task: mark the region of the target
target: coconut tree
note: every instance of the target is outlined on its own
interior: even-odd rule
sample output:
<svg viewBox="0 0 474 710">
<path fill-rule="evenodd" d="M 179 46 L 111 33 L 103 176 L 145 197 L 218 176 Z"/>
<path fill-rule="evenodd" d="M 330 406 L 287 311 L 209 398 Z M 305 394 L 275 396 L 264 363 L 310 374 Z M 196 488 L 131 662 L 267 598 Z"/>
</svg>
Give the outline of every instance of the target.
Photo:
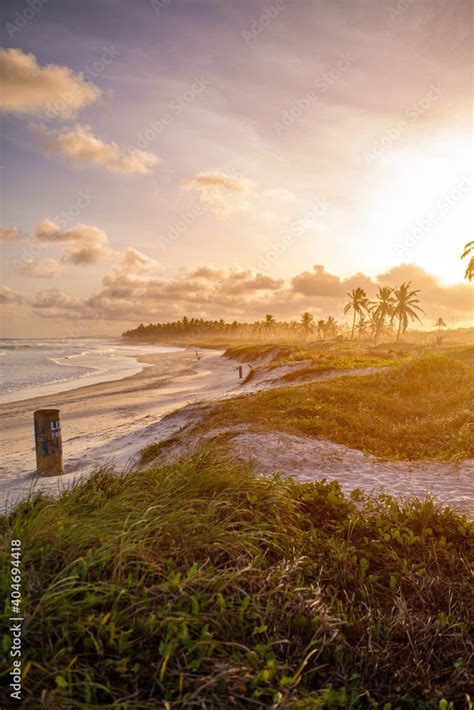
<svg viewBox="0 0 474 710">
<path fill-rule="evenodd" d="M 379 337 L 385 325 L 386 319 L 392 316 L 395 300 L 393 294 L 393 288 L 386 286 L 378 288 L 375 301 L 371 303 L 371 310 L 374 327 L 374 344 L 376 345 Z"/>
<path fill-rule="evenodd" d="M 314 323 L 314 319 L 311 313 L 306 311 L 302 314 L 301 319 L 301 323 L 303 330 L 305 340 L 313 331 Z"/>
<path fill-rule="evenodd" d="M 276 326 L 276 322 L 274 317 L 270 314 L 266 314 L 264 324 L 264 328 L 266 332 L 267 333 L 272 334 L 274 331 Z"/>
<path fill-rule="evenodd" d="M 473 254 L 470 258 L 469 262 L 467 266 L 465 274 L 465 278 L 471 281 L 474 276 L 474 241 L 471 241 L 466 244 L 461 258 L 465 258 L 472 254 Z"/>
<path fill-rule="evenodd" d="M 352 308 L 353 312 L 353 319 L 351 335 L 351 342 L 354 338 L 354 336 L 356 321 L 356 316 L 360 319 L 363 314 L 369 310 L 369 302 L 365 291 L 362 287 L 357 287 L 347 294 L 350 299 L 349 303 L 347 303 L 344 309 L 344 314 L 347 314 Z"/>
<path fill-rule="evenodd" d="M 359 318 L 356 328 L 357 335 L 359 340 L 366 338 L 369 332 L 370 323 L 370 319 L 363 314 Z"/>
<path fill-rule="evenodd" d="M 323 340 L 324 336 L 326 323 L 325 320 L 322 319 L 317 321 L 317 329 L 318 337 Z"/>
<path fill-rule="evenodd" d="M 392 316 L 392 322 L 397 319 L 398 323 L 398 328 L 396 341 L 399 342 L 401 333 L 406 331 L 409 321 L 418 320 L 421 324 L 421 320 L 418 315 L 417 311 L 424 314 L 422 308 L 418 305 L 420 302 L 417 296 L 420 290 L 411 290 L 411 281 L 401 284 L 394 292 L 394 306 Z"/>
<path fill-rule="evenodd" d="M 338 330 L 338 325 L 336 319 L 332 316 L 328 316 L 328 317 L 325 323 L 324 329 L 327 334 L 331 337 L 336 337 Z"/>
<path fill-rule="evenodd" d="M 441 328 L 445 328 L 447 327 L 445 322 L 444 321 L 440 316 L 434 325 L 434 326 L 438 328 L 438 333 L 442 332 L 441 331 Z"/>
</svg>

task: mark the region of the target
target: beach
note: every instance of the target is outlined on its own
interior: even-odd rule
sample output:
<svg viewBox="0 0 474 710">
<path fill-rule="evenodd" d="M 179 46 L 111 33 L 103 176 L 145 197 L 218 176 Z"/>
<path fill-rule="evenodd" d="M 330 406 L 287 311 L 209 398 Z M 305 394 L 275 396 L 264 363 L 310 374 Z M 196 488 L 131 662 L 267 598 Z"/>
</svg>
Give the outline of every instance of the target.
<svg viewBox="0 0 474 710">
<path fill-rule="evenodd" d="M 204 419 L 212 401 L 287 385 L 280 376 L 291 371 L 294 365 L 271 368 L 264 365 L 254 379 L 248 383 L 238 377 L 238 364 L 218 350 L 200 350 L 198 359 L 194 348 L 139 356 L 142 371 L 123 379 L 85 386 L 47 396 L 0 405 L 0 424 L 2 428 L 0 478 L 0 506 L 7 509 L 31 492 L 41 490 L 56 496 L 73 482 L 101 467 L 111 466 L 120 471 L 131 470 L 145 446 L 175 437 L 156 463 L 172 461 L 224 436 L 235 458 L 251 464 L 257 474 L 268 475 L 275 471 L 283 472 L 302 482 L 324 479 L 338 481 L 347 494 L 358 487 L 367 493 L 386 493 L 402 498 L 411 496 L 422 499 L 429 495 L 461 512 L 468 513 L 474 509 L 474 461 L 466 460 L 459 463 L 441 462 L 409 462 L 384 460 L 324 439 L 289 435 L 278 432 L 256 432 L 247 427 L 235 427 L 231 421 L 222 421 L 218 428 L 203 435 L 193 431 L 194 424 Z M 57 406 L 61 409 L 65 474 L 58 477 L 39 478 L 35 476 L 35 457 L 33 433 L 33 410 Z M 313 381 L 377 372 L 385 368 L 368 368 L 350 371 L 336 371 L 313 377 Z"/>
<path fill-rule="evenodd" d="M 156 428 L 164 415 L 193 402 L 217 398 L 231 391 L 239 382 L 235 362 L 221 357 L 222 351 L 200 351 L 200 360 L 196 358 L 195 348 L 179 351 L 139 356 L 138 361 L 146 366 L 139 372 L 123 379 L 83 386 L 67 391 L 0 405 L 0 424 L 2 431 L 0 451 L 0 505 L 2 510 L 32 491 L 43 490 L 55 495 L 74 480 L 102 466 L 113 465 L 120 469 L 127 467 L 137 452 L 156 439 Z M 34 477 L 35 463 L 33 413 L 36 409 L 58 407 L 61 411 L 65 474 L 59 477 L 40 478 Z"/>
</svg>

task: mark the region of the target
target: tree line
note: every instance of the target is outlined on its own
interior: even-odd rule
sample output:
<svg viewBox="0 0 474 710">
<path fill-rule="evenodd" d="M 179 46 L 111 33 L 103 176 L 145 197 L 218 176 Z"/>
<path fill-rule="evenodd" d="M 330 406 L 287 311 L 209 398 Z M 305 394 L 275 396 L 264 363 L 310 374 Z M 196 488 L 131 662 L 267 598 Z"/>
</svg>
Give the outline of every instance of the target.
<svg viewBox="0 0 474 710">
<path fill-rule="evenodd" d="M 371 338 L 376 345 L 383 332 L 390 334 L 396 333 L 396 342 L 405 333 L 410 323 L 416 321 L 422 323 L 419 314 L 423 313 L 418 296 L 420 289 L 413 289 L 410 280 L 397 287 L 380 286 L 374 300 L 370 300 L 362 287 L 355 288 L 348 294 L 349 300 L 344 309 L 344 314 L 352 313 L 352 325 L 339 324 L 333 316 L 315 321 L 314 316 L 308 311 L 304 312 L 299 321 L 277 321 L 272 314 L 267 314 L 264 320 L 251 323 L 235 322 L 227 323 L 224 319 L 214 320 L 184 317 L 177 321 L 144 325 L 140 324 L 137 328 L 126 331 L 121 335 L 125 338 L 146 340 L 153 339 L 165 339 L 186 336 L 199 336 L 220 335 L 255 338 L 271 337 L 306 338 L 315 334 L 320 340 L 350 337 L 351 341 L 356 337 L 361 340 Z M 469 258 L 464 278 L 471 281 L 474 276 L 474 240 L 466 244 L 461 258 Z M 434 325 L 440 331 L 447 326 L 440 316 Z"/>
<path fill-rule="evenodd" d="M 147 325 L 141 324 L 136 328 L 124 332 L 122 337 L 138 339 L 162 339 L 186 336 L 224 335 L 237 337 L 262 338 L 307 338 L 314 335 L 321 340 L 327 339 L 346 338 L 363 340 L 371 338 L 376 344 L 382 333 L 396 333 L 397 343 L 411 321 L 421 321 L 418 314 L 423 312 L 417 297 L 419 290 L 413 290 L 409 281 L 396 288 L 380 286 L 374 300 L 370 300 L 363 288 L 357 287 L 347 294 L 350 299 L 344 309 L 344 313 L 353 312 L 352 325 L 339 324 L 333 316 L 315 321 L 314 317 L 309 311 L 305 311 L 299 320 L 277 321 L 272 314 L 267 314 L 263 320 L 250 323 L 235 321 L 228 323 L 224 319 L 212 320 L 184 316 L 181 320 Z"/>
</svg>

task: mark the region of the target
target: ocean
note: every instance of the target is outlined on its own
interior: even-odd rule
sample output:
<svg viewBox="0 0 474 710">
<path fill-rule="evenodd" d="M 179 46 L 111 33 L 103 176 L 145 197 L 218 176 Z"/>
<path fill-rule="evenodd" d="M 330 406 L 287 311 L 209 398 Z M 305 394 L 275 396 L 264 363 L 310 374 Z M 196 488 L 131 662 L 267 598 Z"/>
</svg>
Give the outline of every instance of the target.
<svg viewBox="0 0 474 710">
<path fill-rule="evenodd" d="M 47 338 L 43 339 L 0 339 L 0 403 L 12 402 L 43 395 L 48 395 L 78 387 L 105 381 L 116 380 L 140 372 L 145 365 L 136 361 L 139 355 L 178 351 L 182 348 L 155 346 L 141 346 L 125 345 L 116 339 L 104 339 Z"/>
</svg>

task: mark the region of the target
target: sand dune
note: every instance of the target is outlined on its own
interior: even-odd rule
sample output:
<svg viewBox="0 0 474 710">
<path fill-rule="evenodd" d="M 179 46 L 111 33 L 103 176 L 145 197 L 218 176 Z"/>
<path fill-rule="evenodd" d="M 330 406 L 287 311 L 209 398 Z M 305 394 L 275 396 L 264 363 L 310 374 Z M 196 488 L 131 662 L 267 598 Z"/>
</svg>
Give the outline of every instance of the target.
<svg viewBox="0 0 474 710">
<path fill-rule="evenodd" d="M 217 429 L 197 436 L 190 431 L 195 423 L 205 417 L 212 400 L 284 385 L 281 378 L 292 366 L 270 369 L 262 367 L 254 380 L 243 386 L 238 379 L 236 362 L 222 357 L 220 351 L 205 351 L 198 362 L 194 349 L 178 353 L 146 357 L 151 365 L 137 375 L 121 381 L 82 388 L 58 395 L 19 403 L 0 408 L 3 431 L 0 474 L 0 500 L 2 505 L 9 506 L 32 490 L 43 490 L 55 495 L 76 479 L 87 475 L 98 466 L 111 464 L 121 471 L 133 466 L 141 450 L 150 443 L 159 442 L 177 435 L 178 441 L 166 449 L 159 460 L 174 459 L 225 435 L 228 449 L 236 458 L 250 462 L 261 475 L 280 470 L 300 481 L 310 481 L 323 478 L 339 481 L 347 493 L 359 487 L 366 492 L 385 492 L 399 497 L 432 495 L 440 501 L 466 513 L 474 511 L 474 461 L 465 461 L 458 465 L 449 463 L 386 461 L 329 441 L 277 432 L 257 432 L 225 422 Z M 66 472 L 65 476 L 39 479 L 34 476 L 34 459 L 32 413 L 35 408 L 55 405 L 62 409 Z M 315 376 L 314 380 L 369 373 L 380 368 L 342 371 Z"/>
</svg>

